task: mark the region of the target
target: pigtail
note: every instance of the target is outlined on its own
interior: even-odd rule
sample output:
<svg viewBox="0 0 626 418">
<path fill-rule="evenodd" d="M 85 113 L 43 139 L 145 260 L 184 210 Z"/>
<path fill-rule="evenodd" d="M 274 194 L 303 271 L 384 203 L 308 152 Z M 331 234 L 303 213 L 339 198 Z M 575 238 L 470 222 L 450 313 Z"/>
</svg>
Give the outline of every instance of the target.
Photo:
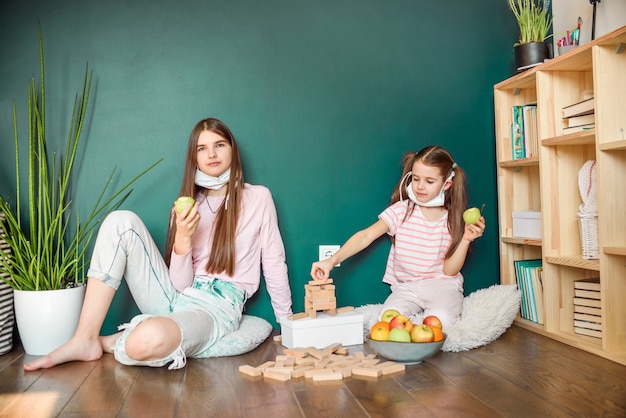
<svg viewBox="0 0 626 418">
<path fill-rule="evenodd" d="M 448 258 L 455 252 L 461 241 L 464 234 L 465 227 L 465 223 L 462 215 L 468 204 L 467 183 L 467 178 L 464 170 L 457 166 L 454 169 L 455 174 L 451 186 L 446 193 L 445 207 L 448 212 L 448 226 L 452 239 L 451 244 L 447 252 L 445 257 Z"/>
</svg>

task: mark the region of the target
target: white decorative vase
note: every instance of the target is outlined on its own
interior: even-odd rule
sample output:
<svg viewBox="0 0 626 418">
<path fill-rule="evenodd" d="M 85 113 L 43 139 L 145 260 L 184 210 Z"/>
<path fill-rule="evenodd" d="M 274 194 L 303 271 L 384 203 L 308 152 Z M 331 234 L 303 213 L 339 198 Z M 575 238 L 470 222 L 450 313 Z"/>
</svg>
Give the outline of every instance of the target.
<svg viewBox="0 0 626 418">
<path fill-rule="evenodd" d="M 14 291 L 15 318 L 20 338 L 25 352 L 31 355 L 45 355 L 67 342 L 73 335 L 77 327 L 84 299 L 86 285 L 71 288 L 58 290 L 34 291 Z"/>
</svg>

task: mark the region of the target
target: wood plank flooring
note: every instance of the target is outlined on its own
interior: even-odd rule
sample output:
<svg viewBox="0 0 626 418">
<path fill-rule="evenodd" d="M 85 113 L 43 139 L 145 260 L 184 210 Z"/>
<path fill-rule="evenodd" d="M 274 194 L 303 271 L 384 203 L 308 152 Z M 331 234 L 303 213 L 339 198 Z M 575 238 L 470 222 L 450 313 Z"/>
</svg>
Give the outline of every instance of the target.
<svg viewBox="0 0 626 418">
<path fill-rule="evenodd" d="M 95 362 L 66 364 L 49 370 L 25 373 L 21 366 L 30 358 L 18 348 L 0 357 L 0 417 L 259 417 L 263 418 L 304 417 L 626 417 L 626 367 L 514 326 L 498 340 L 486 346 L 460 353 L 440 353 L 421 364 L 408 366 L 406 371 L 377 378 L 348 378 L 338 382 L 315 382 L 305 379 L 280 382 L 248 377 L 239 373 L 238 368 L 241 364 L 259 365 L 282 354 L 282 346 L 270 338 L 254 351 L 245 355 L 227 358 L 191 359 L 184 369 L 173 371 L 162 368 L 129 367 L 118 364 L 110 354 Z M 372 352 L 368 345 L 350 347 L 351 351 Z"/>
</svg>

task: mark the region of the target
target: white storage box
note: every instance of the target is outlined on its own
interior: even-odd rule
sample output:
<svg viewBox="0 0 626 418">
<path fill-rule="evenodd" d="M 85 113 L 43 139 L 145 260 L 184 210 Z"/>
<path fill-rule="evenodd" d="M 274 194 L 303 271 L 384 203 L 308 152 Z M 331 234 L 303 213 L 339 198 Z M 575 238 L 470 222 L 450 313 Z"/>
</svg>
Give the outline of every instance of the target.
<svg viewBox="0 0 626 418">
<path fill-rule="evenodd" d="M 541 222 L 541 211 L 518 211 L 512 212 L 513 224 L 513 236 L 523 238 L 538 239 L 542 239 Z"/>
<path fill-rule="evenodd" d="M 282 345 L 288 348 L 294 348 L 299 347 L 303 348 L 310 347 L 321 349 L 335 343 L 340 343 L 345 346 L 363 344 L 363 315 L 352 311 L 332 316 L 318 312 L 315 318 L 305 318 L 294 320 L 289 320 L 285 317 L 281 318 L 281 323 Z"/>
</svg>

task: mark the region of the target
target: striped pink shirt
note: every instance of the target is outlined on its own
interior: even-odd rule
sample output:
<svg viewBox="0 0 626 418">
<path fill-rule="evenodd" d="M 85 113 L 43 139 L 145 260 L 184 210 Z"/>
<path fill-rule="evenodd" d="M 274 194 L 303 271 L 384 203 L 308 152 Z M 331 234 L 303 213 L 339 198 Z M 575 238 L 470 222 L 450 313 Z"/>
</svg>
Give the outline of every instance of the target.
<svg viewBox="0 0 626 418">
<path fill-rule="evenodd" d="M 410 217 L 403 222 L 408 206 L 408 200 L 397 202 L 386 209 L 379 216 L 389 227 L 389 235 L 395 237 L 395 244 L 391 246 L 383 282 L 390 284 L 426 279 L 448 278 L 452 277 L 443 274 L 443 269 L 445 255 L 451 243 L 451 236 L 447 226 L 448 217 L 447 212 L 439 219 L 435 221 L 428 221 L 424 216 L 420 208 L 416 205 Z M 463 279 L 460 273 L 453 277 Z"/>
</svg>

